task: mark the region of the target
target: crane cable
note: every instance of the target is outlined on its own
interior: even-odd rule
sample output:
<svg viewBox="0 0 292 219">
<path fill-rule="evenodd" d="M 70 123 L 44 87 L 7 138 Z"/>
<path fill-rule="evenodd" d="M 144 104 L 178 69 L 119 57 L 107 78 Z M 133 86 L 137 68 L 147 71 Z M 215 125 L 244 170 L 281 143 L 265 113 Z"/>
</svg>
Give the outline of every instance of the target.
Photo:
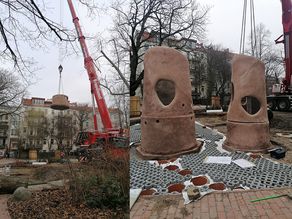
<svg viewBox="0 0 292 219">
<path fill-rule="evenodd" d="M 59 81 L 58 90 L 58 94 L 60 94 L 64 92 L 63 88 L 62 77 L 62 73 L 63 69 L 62 65 L 63 57 L 62 58 L 63 53 L 62 46 L 62 41 L 59 41 L 59 46 L 58 44 L 59 49 L 58 54 L 59 57 L 58 58 L 59 63 L 60 63 L 58 68 L 59 72 Z M 62 1 L 59 1 L 60 3 L 59 18 L 59 22 L 62 29 L 63 26 L 63 6 Z"/>
<path fill-rule="evenodd" d="M 250 5 L 250 43 L 251 55 L 257 57 L 258 57 L 258 55 L 257 48 L 258 50 L 257 43 L 256 29 L 255 22 L 254 2 L 254 1 L 252 0 L 249 1 Z M 246 53 L 245 48 L 245 35 L 246 27 L 247 13 L 247 9 L 248 1 L 246 0 L 244 0 L 243 9 L 242 20 L 241 31 L 240 44 L 240 48 L 239 52 L 240 54 L 244 54 Z"/>
</svg>

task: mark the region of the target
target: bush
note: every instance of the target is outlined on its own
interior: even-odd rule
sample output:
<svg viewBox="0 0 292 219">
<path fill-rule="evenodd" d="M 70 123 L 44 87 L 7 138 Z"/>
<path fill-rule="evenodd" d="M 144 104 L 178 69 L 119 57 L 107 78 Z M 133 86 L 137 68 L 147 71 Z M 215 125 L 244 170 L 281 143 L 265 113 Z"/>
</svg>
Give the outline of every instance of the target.
<svg viewBox="0 0 292 219">
<path fill-rule="evenodd" d="M 129 160 L 127 156 L 123 157 L 119 159 L 113 159 L 106 155 L 101 158 L 99 154 L 100 160 L 96 159 L 82 166 L 81 170 L 71 169 L 70 192 L 71 192 L 73 201 L 78 204 L 84 204 L 89 207 L 106 208 L 116 208 L 129 209 Z"/>
<path fill-rule="evenodd" d="M 108 176 L 104 179 L 94 176 L 89 179 L 89 181 L 85 183 L 86 185 L 84 193 L 85 197 L 85 202 L 88 207 L 109 208 L 122 208 L 127 207 L 128 200 L 129 200 L 126 194 L 123 194 L 122 187 L 121 189 L 121 184 L 117 178 L 118 177 L 112 176 Z"/>
</svg>

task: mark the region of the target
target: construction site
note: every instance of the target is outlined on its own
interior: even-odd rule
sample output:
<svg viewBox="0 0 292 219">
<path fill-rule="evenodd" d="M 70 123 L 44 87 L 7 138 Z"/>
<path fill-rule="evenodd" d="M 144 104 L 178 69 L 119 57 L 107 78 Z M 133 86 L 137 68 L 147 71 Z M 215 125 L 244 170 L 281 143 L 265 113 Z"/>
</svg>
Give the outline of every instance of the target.
<svg viewBox="0 0 292 219">
<path fill-rule="evenodd" d="M 144 56 L 144 73 L 143 98 L 140 105 L 133 101 L 130 135 L 130 217 L 134 219 L 145 218 L 292 218 L 291 186 L 292 166 L 291 161 L 292 137 L 291 108 L 291 59 L 289 53 L 291 46 L 290 39 L 292 2 L 282 0 L 282 13 L 283 35 L 277 39 L 275 43 L 284 43 L 285 51 L 284 63 L 285 67 L 285 76 L 282 84 L 272 86 L 272 95 L 267 94 L 265 75 L 267 68 L 264 63 L 258 59 L 256 42 L 251 54 L 246 55 L 244 47 L 246 18 L 250 16 L 252 26 L 254 17 L 253 1 L 244 1 L 240 48 L 240 53 L 231 55 L 231 67 L 230 94 L 228 106 L 228 110 L 223 111 L 224 97 L 213 95 L 211 105 L 198 104 L 198 99 L 194 98 L 193 82 L 189 84 L 190 72 L 192 63 L 176 50 L 165 47 L 155 47 L 148 49 Z M 257 32 L 250 35 L 256 39 Z"/>
<path fill-rule="evenodd" d="M 47 1 L 0 1 L 0 50 L 0 62 L 4 64 L 0 69 L 0 219 L 86 218 L 149 219 L 188 219 L 292 218 L 292 59 L 290 53 L 292 49 L 292 0 L 282 0 L 275 3 L 250 0 L 242 0 L 240 5 L 231 1 L 223 0 L 218 3 L 211 0 L 156 0 L 96 1 L 70 0 L 51 3 Z"/>
<path fill-rule="evenodd" d="M 79 66 L 84 65 L 89 81 L 89 89 L 80 91 L 90 94 L 92 100 L 91 104 L 85 103 L 70 102 L 69 97 L 63 93 L 63 83 L 62 79 L 63 69 L 61 54 L 61 47 L 59 43 L 58 76 L 58 92 L 48 99 L 40 97 L 24 98 L 24 94 L 17 89 L 18 83 L 11 73 L 1 73 L 1 132 L 0 141 L 1 145 L 0 176 L 0 219 L 19 218 L 129 218 L 129 136 L 126 118 L 120 107 L 108 107 L 104 97 L 99 78 L 101 73 L 90 54 L 73 2 L 68 0 L 67 3 L 75 29 L 74 39 L 78 39 L 84 62 L 80 61 Z M 35 2 L 31 1 L 24 4 L 15 2 L 7 7 L 26 9 L 43 22 L 62 40 L 59 30 L 57 24 L 45 17 Z M 5 29 L 1 24 L 2 36 L 10 53 L 16 57 L 6 37 Z M 60 1 L 60 25 L 62 22 L 62 1 Z M 16 59 L 14 64 L 18 67 L 20 62 Z M 5 4 L 1 0 L 0 5 Z M 20 69 L 20 74 L 24 74 Z"/>
</svg>

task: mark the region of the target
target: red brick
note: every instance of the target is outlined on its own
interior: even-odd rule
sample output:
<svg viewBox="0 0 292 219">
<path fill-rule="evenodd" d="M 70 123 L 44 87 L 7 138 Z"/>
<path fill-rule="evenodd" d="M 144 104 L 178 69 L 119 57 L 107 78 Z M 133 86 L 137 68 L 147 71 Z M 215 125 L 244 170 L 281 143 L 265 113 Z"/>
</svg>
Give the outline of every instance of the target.
<svg viewBox="0 0 292 219">
<path fill-rule="evenodd" d="M 200 212 L 201 209 L 197 207 L 196 207 L 194 208 L 193 209 L 193 218 L 200 218 L 200 214 L 201 210 Z"/>
<path fill-rule="evenodd" d="M 144 208 L 140 208 L 137 212 L 136 210 L 135 216 L 140 216 L 144 214 L 145 210 Z"/>
<path fill-rule="evenodd" d="M 175 219 L 175 214 L 168 214 L 166 218 L 169 219 Z"/>
<path fill-rule="evenodd" d="M 235 197 L 234 193 L 229 193 L 229 198 L 230 202 L 235 201 Z"/>
<path fill-rule="evenodd" d="M 177 209 L 177 206 L 170 206 L 168 212 L 169 215 L 173 214 L 174 215 Z"/>
<path fill-rule="evenodd" d="M 209 209 L 208 202 L 207 203 L 205 202 L 206 203 L 201 203 L 200 210 L 200 211 L 204 213 L 208 212 Z"/>
<path fill-rule="evenodd" d="M 283 214 L 279 214 L 281 215 L 277 215 L 276 218 L 277 219 L 291 219 L 291 217 L 287 217 Z"/>
<path fill-rule="evenodd" d="M 224 212 L 225 210 L 223 203 L 224 202 L 217 202 L 216 205 L 217 211 L 220 212 Z"/>
<path fill-rule="evenodd" d="M 249 214 L 249 210 L 245 207 L 240 207 L 240 210 L 243 216 L 248 216 Z"/>
<path fill-rule="evenodd" d="M 158 213 L 159 219 L 162 218 L 167 218 L 168 210 L 169 209 L 166 209 L 162 210 L 162 211 Z"/>
<path fill-rule="evenodd" d="M 209 207 L 215 207 L 216 205 L 215 197 L 214 196 L 210 196 L 209 195 L 208 200 Z"/>
<path fill-rule="evenodd" d="M 216 202 L 219 201 L 223 201 L 223 199 L 222 194 L 217 193 L 216 195 L 215 193 L 215 198 Z"/>
<path fill-rule="evenodd" d="M 286 208 L 282 208 L 280 209 L 282 213 L 283 214 L 287 217 L 288 217 L 292 218 L 292 213 L 290 209 Z"/>
<path fill-rule="evenodd" d="M 143 215 L 139 215 L 142 217 L 140 218 L 146 218 L 144 219 L 148 218 L 146 219 L 150 218 L 152 212 L 147 210 L 148 211 L 144 211 Z"/>
<path fill-rule="evenodd" d="M 211 207 L 210 206 L 209 211 L 210 218 L 217 218 L 217 211 L 216 207 Z"/>
<path fill-rule="evenodd" d="M 258 205 L 256 206 L 255 206 L 257 211 L 260 217 L 261 216 L 265 216 L 266 215 L 266 211 L 265 210 L 262 206 Z"/>
<path fill-rule="evenodd" d="M 270 204 L 270 206 L 273 211 L 276 215 L 278 215 L 282 214 L 280 210 L 280 209 L 277 204 L 273 203 L 274 204 Z"/>
<path fill-rule="evenodd" d="M 240 210 L 239 207 L 239 206 L 236 201 L 232 202 L 231 201 L 231 206 L 233 210 Z"/>
<path fill-rule="evenodd" d="M 226 219 L 226 215 L 225 212 L 218 212 L 218 219 Z"/>
<path fill-rule="evenodd" d="M 225 208 L 227 207 L 231 207 L 231 205 L 229 199 L 225 198 L 224 200 L 223 198 L 223 204 Z"/>
<path fill-rule="evenodd" d="M 271 209 L 267 209 L 265 210 L 267 215 L 271 218 L 276 219 L 276 216 L 275 212 Z"/>
<path fill-rule="evenodd" d="M 200 219 L 210 219 L 209 214 L 204 212 L 201 212 L 200 215 Z"/>
<path fill-rule="evenodd" d="M 235 217 L 233 218 L 239 219 L 243 219 L 244 217 L 242 215 L 240 210 L 236 210 L 234 211 L 234 215 Z"/>
<path fill-rule="evenodd" d="M 183 208 L 184 206 L 184 200 L 180 200 L 179 203 L 178 208 Z"/>
<path fill-rule="evenodd" d="M 157 215 L 151 215 L 149 219 L 159 219 L 161 218 Z"/>
<path fill-rule="evenodd" d="M 228 210 L 226 213 L 226 217 L 229 219 L 234 219 L 235 217 L 234 211 L 232 210 Z"/>
</svg>

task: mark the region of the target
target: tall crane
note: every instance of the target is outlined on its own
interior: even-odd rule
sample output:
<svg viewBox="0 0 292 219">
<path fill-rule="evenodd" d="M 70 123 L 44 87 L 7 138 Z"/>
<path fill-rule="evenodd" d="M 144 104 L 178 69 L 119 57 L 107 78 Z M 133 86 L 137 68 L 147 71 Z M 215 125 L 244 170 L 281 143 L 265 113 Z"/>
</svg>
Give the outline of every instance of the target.
<svg viewBox="0 0 292 219">
<path fill-rule="evenodd" d="M 88 74 L 91 90 L 93 111 L 94 127 L 95 130 L 93 132 L 89 131 L 79 133 L 76 140 L 76 143 L 83 146 L 88 146 L 95 145 L 99 141 L 105 142 L 110 144 L 113 143 L 113 139 L 117 139 L 121 140 L 125 142 L 120 129 L 114 128 L 111 121 L 109 112 L 101 89 L 96 70 L 93 60 L 89 53 L 85 40 L 85 38 L 82 32 L 78 17 L 77 16 L 73 4 L 71 0 L 67 0 L 73 20 L 80 44 L 84 58 L 84 66 Z M 102 122 L 103 126 L 103 130 L 101 133 L 98 129 L 97 116 L 96 110 L 95 103 L 97 104 L 97 108 L 99 112 Z"/>
<path fill-rule="evenodd" d="M 283 34 L 279 38 L 274 41 L 277 43 L 284 43 L 285 58 L 284 56 L 285 68 L 285 77 L 283 80 L 282 84 L 277 84 L 273 85 L 273 95 L 267 97 L 268 102 L 269 106 L 273 111 L 277 109 L 281 111 L 285 111 L 289 110 L 292 106 L 292 34 L 291 36 L 292 30 L 292 0 L 281 0 L 282 8 L 282 16 Z"/>
</svg>

